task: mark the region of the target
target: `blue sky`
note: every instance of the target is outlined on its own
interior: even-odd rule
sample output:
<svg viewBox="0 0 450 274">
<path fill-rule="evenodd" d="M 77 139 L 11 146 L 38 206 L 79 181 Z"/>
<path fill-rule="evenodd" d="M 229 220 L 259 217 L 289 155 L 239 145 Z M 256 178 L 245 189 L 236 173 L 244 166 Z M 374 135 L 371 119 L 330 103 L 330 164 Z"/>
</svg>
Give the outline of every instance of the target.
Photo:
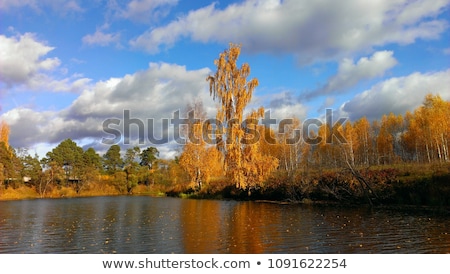
<svg viewBox="0 0 450 274">
<path fill-rule="evenodd" d="M 160 120 L 172 117 L 173 111 L 182 110 L 195 99 L 202 99 L 209 116 L 214 117 L 215 104 L 209 95 L 206 77 L 215 72 L 214 61 L 230 42 L 243 45 L 239 63 L 249 62 L 252 76 L 258 78 L 260 84 L 255 91 L 249 109 L 264 106 L 274 118 L 283 119 L 295 116 L 301 119 L 323 117 L 326 108 L 331 108 L 339 116 L 355 120 L 363 116 L 378 120 L 382 114 L 391 112 L 402 114 L 419 106 L 427 93 L 440 94 L 445 100 L 450 100 L 450 47 L 449 16 L 450 0 L 380 0 L 376 1 L 348 0 L 343 1 L 275 0 L 223 1 L 143 0 L 120 1 L 116 0 L 23 0 L 1 0 L 0 5 L 0 118 L 11 126 L 10 144 L 17 148 L 25 148 L 42 156 L 65 138 L 71 138 L 86 148 L 92 146 L 102 154 L 109 146 L 101 143 L 102 138 L 109 137 L 102 129 L 103 121 L 109 118 L 123 118 L 123 110 L 129 110 L 133 118 Z M 158 146 L 162 157 L 171 158 L 179 152 L 178 147 L 172 143 Z M 162 131 L 157 125 L 152 134 L 159 137 Z M 132 138 L 131 145 L 136 145 L 136 138 Z M 148 141 L 142 147 L 152 146 Z"/>
</svg>

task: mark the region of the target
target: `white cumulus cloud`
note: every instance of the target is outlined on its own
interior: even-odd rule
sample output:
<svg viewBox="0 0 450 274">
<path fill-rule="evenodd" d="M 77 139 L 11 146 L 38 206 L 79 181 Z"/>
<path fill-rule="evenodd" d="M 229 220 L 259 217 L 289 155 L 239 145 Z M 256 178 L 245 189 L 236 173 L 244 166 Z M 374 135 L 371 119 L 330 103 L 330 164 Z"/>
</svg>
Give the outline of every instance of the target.
<svg viewBox="0 0 450 274">
<path fill-rule="evenodd" d="M 403 77 L 394 77 L 381 82 L 375 85 L 368 90 L 358 94 L 353 98 L 341 106 L 341 112 L 346 114 L 353 120 L 365 116 L 370 119 L 380 119 L 382 115 L 392 112 L 396 114 L 403 114 L 407 111 L 412 111 L 421 105 L 427 93 L 438 94 L 445 100 L 450 100 L 450 69 L 447 70 L 434 72 L 422 73 L 417 72 Z"/>
<path fill-rule="evenodd" d="M 25 107 L 15 108 L 4 113 L 0 118 L 8 123 L 12 129 L 10 138 L 12 147 L 31 147 L 41 143 L 56 144 L 67 138 L 79 141 L 88 139 L 101 150 L 110 147 L 101 144 L 102 138 L 111 138 L 103 129 L 104 121 L 111 118 L 120 120 L 121 124 L 118 126 L 122 133 L 125 126 L 124 110 L 129 111 L 130 119 L 138 119 L 144 123 L 144 141 L 143 146 L 150 146 L 149 136 L 159 139 L 166 133 L 172 134 L 173 127 L 169 123 L 169 132 L 163 132 L 161 124 L 163 119 L 172 119 L 175 111 L 179 110 L 182 119 L 188 103 L 192 103 L 193 98 L 198 98 L 204 102 L 205 109 L 212 118 L 215 114 L 215 108 L 213 100 L 209 95 L 206 77 L 211 71 L 207 68 L 192 70 L 188 70 L 183 66 L 165 63 L 150 63 L 149 67 L 145 70 L 104 81 L 100 81 L 84 89 L 82 93 L 65 109 L 57 111 L 40 111 Z M 138 134 L 136 124 L 131 124 L 130 144 L 138 142 Z M 154 127 L 150 128 L 147 123 L 151 118 L 154 122 Z M 123 138 L 119 144 L 123 144 Z"/>
<path fill-rule="evenodd" d="M 106 33 L 101 30 L 96 30 L 96 32 L 92 34 L 88 34 L 83 37 L 82 40 L 83 44 L 90 45 L 92 45 L 107 46 L 111 44 L 115 44 L 119 43 L 120 39 L 120 34 L 118 33 Z"/>
<path fill-rule="evenodd" d="M 57 1 L 51 0 L 19 0 L 21 1 L 13 0 L 2 0 L 0 3 L 0 10 L 11 11 L 15 9 L 20 8 L 28 7 L 39 13 L 41 13 L 44 9 L 49 8 L 56 12 L 60 14 L 66 14 L 69 12 L 74 12 L 78 13 L 84 11 L 79 2 L 79 0 L 61 0 Z"/>
<path fill-rule="evenodd" d="M 326 95 L 334 95 L 344 93 L 349 89 L 361 81 L 378 77 L 383 76 L 385 72 L 397 64 L 397 60 L 393 56 L 393 51 L 377 51 L 370 58 L 364 57 L 359 59 L 355 64 L 353 60 L 347 58 L 343 59 L 339 64 L 338 70 L 337 74 L 331 77 L 327 80 L 327 83 L 318 89 L 304 94 L 300 97 L 307 99 L 310 99 L 314 97 Z"/>
<path fill-rule="evenodd" d="M 146 23 L 154 21 L 159 19 L 167 15 L 171 7 L 175 6 L 178 2 L 178 0 L 133 0 L 128 2 L 125 8 L 121 9 L 117 12 L 118 17 L 124 18 L 133 21 Z"/>
<path fill-rule="evenodd" d="M 418 39 L 436 39 L 448 28 L 448 21 L 438 18 L 449 4 L 449 0 L 424 1 L 392 0 L 368 1 L 350 0 L 346 1 L 272 0 L 249 0 L 231 5 L 221 9 L 217 8 L 215 3 L 190 12 L 163 26 L 150 29 L 138 37 L 130 41 L 131 45 L 151 53 L 157 53 L 164 47 L 171 47 L 184 37 L 197 42 L 242 43 L 244 51 L 253 52 L 266 52 L 276 54 L 293 52 L 301 63 L 306 64 L 324 60 L 338 60 L 358 52 L 364 52 L 378 46 L 390 43 L 409 44 Z"/>
<path fill-rule="evenodd" d="M 25 87 L 26 89 L 52 91 L 77 92 L 83 89 L 85 85 L 89 83 L 91 79 L 75 77 L 58 78 L 53 75 L 54 71 L 61 65 L 60 59 L 56 57 L 46 57 L 54 48 L 38 40 L 33 33 L 24 33 L 26 34 L 9 37 L 0 34 L 0 84 L 4 86 L 6 90 L 11 90 L 16 87 Z"/>
<path fill-rule="evenodd" d="M 61 64 L 59 58 L 42 58 L 47 54 L 54 49 L 54 48 L 37 41 L 36 40 L 33 34 L 27 33 L 18 37 L 7 37 L 3 35 L 0 35 L 0 54 L 1 58 L 0 71 L 0 81 L 10 85 L 21 83 L 25 83 L 42 71 L 52 70 Z"/>
</svg>

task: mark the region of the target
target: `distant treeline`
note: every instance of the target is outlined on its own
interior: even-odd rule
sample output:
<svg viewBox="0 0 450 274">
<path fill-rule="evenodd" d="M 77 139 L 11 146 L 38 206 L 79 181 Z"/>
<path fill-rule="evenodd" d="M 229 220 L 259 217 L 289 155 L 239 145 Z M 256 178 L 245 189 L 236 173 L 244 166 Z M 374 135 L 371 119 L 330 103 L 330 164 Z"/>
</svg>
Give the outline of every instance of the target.
<svg viewBox="0 0 450 274">
<path fill-rule="evenodd" d="M 348 143 L 331 142 L 311 145 L 301 141 L 291 145 L 284 142 L 295 128 L 281 134 L 267 128 L 260 128 L 262 134 L 270 134 L 277 140 L 276 144 L 261 143 L 259 148 L 262 154 L 276 158 L 277 168 L 271 171 L 262 182 L 242 187 L 236 185 L 223 168 L 223 155 L 216 147 L 207 146 L 199 153 L 200 146 L 187 145 L 180 156 L 171 160 L 160 159 L 158 150 L 154 147 L 141 148 L 135 147 L 123 151 L 119 145 L 112 145 L 104 155 L 100 155 L 92 148 L 84 150 L 70 139 L 66 139 L 41 159 L 36 155 L 29 155 L 25 149 L 14 149 L 8 145 L 9 126 L 3 121 L 0 125 L 0 199 L 12 199 L 46 197 L 70 197 L 74 196 L 136 194 L 189 196 L 194 197 L 304 201 L 319 201 L 349 203 L 373 203 L 431 205 L 450 206 L 450 165 L 448 155 L 448 145 L 450 133 L 450 104 L 439 97 L 429 95 L 424 99 L 424 104 L 413 112 L 403 116 L 390 114 L 371 122 L 364 117 L 352 123 L 348 122 L 340 128 Z M 320 128 L 316 134 L 326 134 L 324 128 Z M 296 127 L 302 126 L 297 122 Z"/>
</svg>

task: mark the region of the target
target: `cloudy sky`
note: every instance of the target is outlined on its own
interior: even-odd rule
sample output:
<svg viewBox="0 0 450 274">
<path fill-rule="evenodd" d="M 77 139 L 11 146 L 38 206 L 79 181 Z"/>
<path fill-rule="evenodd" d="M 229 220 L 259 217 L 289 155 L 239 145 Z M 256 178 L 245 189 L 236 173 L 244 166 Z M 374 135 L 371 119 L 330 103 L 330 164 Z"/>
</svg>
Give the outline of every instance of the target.
<svg viewBox="0 0 450 274">
<path fill-rule="evenodd" d="M 11 127 L 10 144 L 17 148 L 25 148 L 42 156 L 65 138 L 71 138 L 84 148 L 93 147 L 102 154 L 109 146 L 102 143 L 102 139 L 111 139 L 111 135 L 103 130 L 104 121 L 110 119 L 125 120 L 124 110 L 128 110 L 131 118 L 138 118 L 145 122 L 145 136 L 162 137 L 161 120 L 171 118 L 176 110 L 184 111 L 187 104 L 202 99 L 209 116 L 214 117 L 215 103 L 210 96 L 206 77 L 215 72 L 214 61 L 230 42 L 243 45 L 239 62 L 250 63 L 251 78 L 256 77 L 260 84 L 256 89 L 249 109 L 264 106 L 274 118 L 281 119 L 295 116 L 301 119 L 323 117 L 326 108 L 331 108 L 339 115 L 355 120 L 363 116 L 373 120 L 388 112 L 402 114 L 419 106 L 427 93 L 438 94 L 450 101 L 450 20 L 449 16 L 450 0 L 378 0 L 374 1 L 352 0 L 289 0 L 205 1 L 171 0 L 0 0 L 0 120 L 6 121 Z M 158 146 L 162 157 L 169 158 L 177 154 L 177 146 L 170 142 Z M 118 142 L 125 148 L 138 142 L 137 134 L 132 134 L 129 139 Z M 147 125 L 148 119 L 155 119 L 154 130 Z M 147 137 L 141 147 L 152 146 Z"/>
</svg>

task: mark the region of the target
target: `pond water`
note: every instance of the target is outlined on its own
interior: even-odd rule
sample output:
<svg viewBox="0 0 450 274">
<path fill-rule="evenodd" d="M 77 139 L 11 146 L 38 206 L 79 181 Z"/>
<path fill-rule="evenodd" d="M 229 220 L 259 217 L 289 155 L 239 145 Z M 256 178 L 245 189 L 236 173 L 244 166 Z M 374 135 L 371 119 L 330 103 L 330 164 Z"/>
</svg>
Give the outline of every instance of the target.
<svg viewBox="0 0 450 274">
<path fill-rule="evenodd" d="M 365 208 L 340 208 L 328 206 L 287 205 L 252 202 L 182 199 L 174 198 L 160 198 L 141 196 L 119 196 L 65 199 L 46 199 L 0 202 L 0 253 L 117 253 L 122 254 L 219 253 L 333 253 L 450 253 L 450 217 L 430 213 L 393 210 L 372 210 Z"/>
</svg>

